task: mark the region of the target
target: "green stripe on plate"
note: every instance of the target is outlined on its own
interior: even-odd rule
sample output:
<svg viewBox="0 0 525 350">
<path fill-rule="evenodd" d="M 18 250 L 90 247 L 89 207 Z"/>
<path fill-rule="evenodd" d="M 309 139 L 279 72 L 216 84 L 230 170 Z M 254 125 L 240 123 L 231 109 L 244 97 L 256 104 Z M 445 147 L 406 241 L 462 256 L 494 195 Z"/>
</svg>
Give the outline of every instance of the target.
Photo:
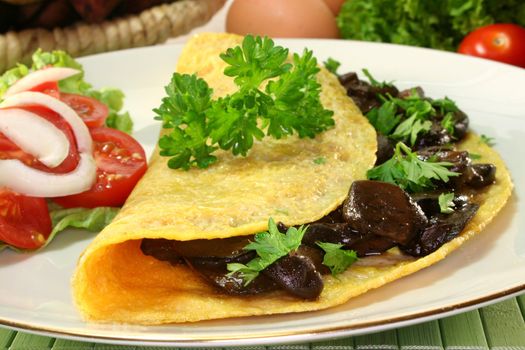
<svg viewBox="0 0 525 350">
<path fill-rule="evenodd" d="M 513 298 L 496 304 L 490 305 L 480 310 L 480 314 L 482 319 L 488 343 L 492 350 L 525 350 L 525 324 L 517 299 Z"/>
<path fill-rule="evenodd" d="M 439 320 L 440 327 L 443 344 L 446 350 L 484 350 L 488 348 L 483 327 L 478 311 L 474 310 L 469 312 L 459 314 Z"/>
<path fill-rule="evenodd" d="M 442 350 L 443 348 L 440 331 L 439 324 L 436 320 L 424 323 L 397 329 L 398 345 L 401 350 Z"/>
</svg>

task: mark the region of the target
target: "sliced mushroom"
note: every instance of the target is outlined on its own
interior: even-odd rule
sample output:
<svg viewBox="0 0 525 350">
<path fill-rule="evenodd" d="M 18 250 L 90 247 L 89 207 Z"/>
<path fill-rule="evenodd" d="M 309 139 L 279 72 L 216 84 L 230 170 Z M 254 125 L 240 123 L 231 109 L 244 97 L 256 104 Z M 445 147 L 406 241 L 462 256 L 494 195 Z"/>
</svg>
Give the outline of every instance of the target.
<svg viewBox="0 0 525 350">
<path fill-rule="evenodd" d="M 400 247 L 405 253 L 417 257 L 425 256 L 435 251 L 445 243 L 458 236 L 463 230 L 466 225 L 475 214 L 480 206 L 469 203 L 449 214 L 439 214 L 432 217 L 429 224 L 414 241 L 405 246 Z"/>
<path fill-rule="evenodd" d="M 376 181 L 363 180 L 354 182 L 350 189 L 349 195 L 343 205 L 343 214 L 345 219 L 353 229 L 365 235 L 373 235 L 387 238 L 395 242 L 402 244 L 407 244 L 419 231 L 425 227 L 427 223 L 427 219 L 419 206 L 413 201 L 409 195 L 398 186 L 388 183 Z"/>
<path fill-rule="evenodd" d="M 292 294 L 301 298 L 310 300 L 318 298 L 323 288 L 323 282 L 321 274 L 315 267 L 314 263 L 308 256 L 300 254 L 291 254 L 278 260 L 263 271 L 264 275 L 270 278 L 283 289 Z"/>
</svg>

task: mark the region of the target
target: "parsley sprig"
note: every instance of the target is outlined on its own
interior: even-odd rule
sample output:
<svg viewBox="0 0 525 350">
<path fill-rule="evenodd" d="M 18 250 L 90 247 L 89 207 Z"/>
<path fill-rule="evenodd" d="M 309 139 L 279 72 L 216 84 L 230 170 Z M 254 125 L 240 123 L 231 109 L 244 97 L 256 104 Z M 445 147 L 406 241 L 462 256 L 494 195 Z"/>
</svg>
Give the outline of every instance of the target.
<svg viewBox="0 0 525 350">
<path fill-rule="evenodd" d="M 432 159 L 423 160 L 419 158 L 416 152 L 412 152 L 410 148 L 401 142 L 397 142 L 395 149 L 394 156 L 384 163 L 371 169 L 367 173 L 368 179 L 388 182 L 400 186 L 401 188 L 410 192 L 419 192 L 436 187 L 433 180 L 448 182 L 450 177 L 459 176 L 459 173 L 450 171 L 448 168 L 454 164 L 447 162 L 438 162 Z"/>
<path fill-rule="evenodd" d="M 259 233 L 254 236 L 254 242 L 249 243 L 244 249 L 256 251 L 257 257 L 253 259 L 246 264 L 236 263 L 231 263 L 226 266 L 231 275 L 235 274 L 243 279 L 246 285 L 252 282 L 259 274 L 263 270 L 281 258 L 287 255 L 291 252 L 297 250 L 308 227 L 301 226 L 300 228 L 290 227 L 285 234 L 281 233 L 278 229 L 276 224 L 271 217 L 268 223 L 268 231 Z"/>
<path fill-rule="evenodd" d="M 326 242 L 317 242 L 318 246 L 325 251 L 323 260 L 323 264 L 328 267 L 331 271 L 332 275 L 335 276 L 347 270 L 353 263 L 357 261 L 357 253 L 353 250 L 348 250 L 342 249 L 343 245 L 342 244 L 338 244 Z"/>
<path fill-rule="evenodd" d="M 440 212 L 445 214 L 449 214 L 453 212 L 455 207 L 454 198 L 455 198 L 454 193 L 450 192 L 451 193 L 441 193 L 438 198 L 438 203 L 440 208 Z"/>
<path fill-rule="evenodd" d="M 161 106 L 153 111 L 158 115 L 154 118 L 162 121 L 164 128 L 172 129 L 159 142 L 161 155 L 171 157 L 168 163 L 169 168 L 188 170 L 192 167 L 206 168 L 217 161 L 217 157 L 212 154 L 218 149 L 229 150 L 235 155 L 246 156 L 256 140 L 261 140 L 266 135 L 277 139 L 295 134 L 302 138 L 307 137 L 312 138 L 334 125 L 333 112 L 325 109 L 320 102 L 321 87 L 316 78 L 319 68 L 311 50 L 305 49 L 302 55 L 294 54 L 292 63 L 287 63 L 288 49 L 275 45 L 271 39 L 247 35 L 240 46 L 230 48 L 219 56 L 228 64 L 224 71 L 225 75 L 233 78 L 239 90 L 222 98 L 212 99 L 212 90 L 204 80 L 193 75 L 175 73 L 165 90 L 167 95 L 162 101 Z"/>
</svg>

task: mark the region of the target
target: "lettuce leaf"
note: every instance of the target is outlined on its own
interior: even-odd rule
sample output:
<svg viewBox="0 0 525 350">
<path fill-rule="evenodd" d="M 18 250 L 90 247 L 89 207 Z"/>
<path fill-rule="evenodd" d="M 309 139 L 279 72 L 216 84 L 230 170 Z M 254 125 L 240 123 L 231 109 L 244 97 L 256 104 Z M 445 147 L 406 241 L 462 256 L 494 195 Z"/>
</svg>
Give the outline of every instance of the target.
<svg viewBox="0 0 525 350">
<path fill-rule="evenodd" d="M 18 64 L 17 66 L 11 69 L 6 71 L 5 73 L 0 76 L 0 99 L 10 86 L 23 77 L 29 73 L 29 68 L 22 64 Z"/>
<path fill-rule="evenodd" d="M 112 88 L 103 88 L 97 91 L 95 90 L 90 91 L 88 95 L 107 105 L 109 109 L 109 114 L 106 120 L 106 126 L 125 132 L 129 134 L 132 132 L 133 124 L 132 120 L 128 112 L 119 113 L 123 106 L 124 94 L 121 90 Z"/>
<path fill-rule="evenodd" d="M 417 46 L 429 47 L 454 51 L 466 34 L 481 26 L 496 23 L 514 23 L 525 26 L 525 2 L 520 0 L 368 0 L 347 0 L 343 5 L 337 20 L 342 38 L 372 41 L 378 41 Z"/>
<path fill-rule="evenodd" d="M 82 73 L 63 80 L 59 82 L 59 87 L 62 92 L 78 94 L 88 96 L 96 99 L 105 104 L 109 107 L 109 115 L 106 121 L 106 126 L 120 130 L 127 133 L 132 133 L 133 122 L 128 112 L 122 112 L 123 102 L 125 95 L 121 90 L 113 88 L 103 88 L 99 90 L 93 89 L 92 85 L 84 80 L 84 71 L 82 65 L 64 51 L 57 50 L 48 52 L 38 49 L 32 56 L 32 63 L 31 67 L 21 64 L 5 72 L 0 78 L 0 99 L 7 89 L 18 80 L 29 73 L 32 70 L 38 70 L 50 65 L 56 67 L 67 67 L 80 70 Z"/>
<path fill-rule="evenodd" d="M 43 249 L 46 246 L 52 241 L 57 234 L 69 228 L 74 228 L 87 230 L 93 232 L 97 232 L 101 230 L 111 222 L 121 208 L 107 207 L 99 207 L 91 209 L 85 208 L 75 208 L 65 209 L 58 207 L 50 207 L 50 214 L 52 222 L 52 230 L 45 244 L 37 250 Z M 16 248 L 2 242 L 0 242 L 0 251 L 8 247 L 18 252 L 31 252 L 36 250 L 29 250 Z"/>
</svg>

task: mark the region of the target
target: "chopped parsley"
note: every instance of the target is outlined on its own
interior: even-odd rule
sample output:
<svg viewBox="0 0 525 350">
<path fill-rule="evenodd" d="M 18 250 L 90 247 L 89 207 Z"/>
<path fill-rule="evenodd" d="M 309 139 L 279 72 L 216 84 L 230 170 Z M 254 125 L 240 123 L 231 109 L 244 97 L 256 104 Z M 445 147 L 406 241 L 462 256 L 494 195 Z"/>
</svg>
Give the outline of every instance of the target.
<svg viewBox="0 0 525 350">
<path fill-rule="evenodd" d="M 317 245 L 325 251 L 325 254 L 323 260 L 323 264 L 328 267 L 331 271 L 332 275 L 335 276 L 343 272 L 354 263 L 357 259 L 357 253 L 353 250 L 348 250 L 342 249 L 343 245 L 325 242 L 317 242 Z"/>
<path fill-rule="evenodd" d="M 485 144 L 489 146 L 493 146 L 495 145 L 495 141 L 493 137 L 488 136 L 484 134 L 481 134 L 480 137 L 480 141 Z"/>
<path fill-rule="evenodd" d="M 226 266 L 231 275 L 235 274 L 243 279 L 246 285 L 252 282 L 259 274 L 263 270 L 281 258 L 296 250 L 300 245 L 307 228 L 302 226 L 298 229 L 294 227 L 289 227 L 285 235 L 278 230 L 276 223 L 270 218 L 268 224 L 268 231 L 259 233 L 254 236 L 254 242 L 249 243 L 244 249 L 257 251 L 257 257 L 253 259 L 246 264 L 236 263 L 231 263 Z"/>
<path fill-rule="evenodd" d="M 337 71 L 341 64 L 340 62 L 330 57 L 325 61 L 323 63 L 325 68 L 332 73 L 336 75 L 337 75 Z"/>
<path fill-rule="evenodd" d="M 319 157 L 315 159 L 312 161 L 316 164 L 321 165 L 326 163 L 326 158 L 324 157 Z"/>
<path fill-rule="evenodd" d="M 384 81 L 382 82 L 380 82 L 373 77 L 370 72 L 366 69 L 362 69 L 363 74 L 367 77 L 371 85 L 377 87 L 382 88 L 392 86 L 392 82 L 388 83 Z"/>
<path fill-rule="evenodd" d="M 452 163 L 435 161 L 431 158 L 426 160 L 419 159 L 418 155 L 402 142 L 398 142 L 395 148 L 394 156 L 384 163 L 371 169 L 367 173 L 368 179 L 388 182 L 400 186 L 401 188 L 410 192 L 420 192 L 435 187 L 433 180 L 448 182 L 450 177 L 458 176 L 459 173 L 450 171 L 448 167 L 452 166 Z"/>
<path fill-rule="evenodd" d="M 482 158 L 482 156 L 480 154 L 469 152 L 469 155 L 470 159 L 474 160 L 478 160 Z"/>
<path fill-rule="evenodd" d="M 449 214 L 453 212 L 455 207 L 454 200 L 454 193 L 443 193 L 438 196 L 438 201 L 440 208 L 440 212 L 442 213 Z"/>
</svg>

